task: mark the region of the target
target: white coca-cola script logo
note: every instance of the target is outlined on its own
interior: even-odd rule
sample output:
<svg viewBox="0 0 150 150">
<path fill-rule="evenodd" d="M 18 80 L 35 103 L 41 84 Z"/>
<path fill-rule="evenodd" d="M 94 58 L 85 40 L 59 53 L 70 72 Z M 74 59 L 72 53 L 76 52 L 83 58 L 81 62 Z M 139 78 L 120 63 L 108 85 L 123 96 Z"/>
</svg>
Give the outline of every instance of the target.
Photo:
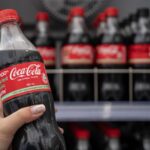
<svg viewBox="0 0 150 150">
<path fill-rule="evenodd" d="M 39 53 L 40 51 L 41 56 L 46 57 L 51 57 L 49 56 L 54 57 L 55 55 L 54 49 L 48 49 L 44 48 L 46 49 L 42 48 L 38 48 Z"/>
<path fill-rule="evenodd" d="M 69 46 L 69 48 L 68 46 L 66 50 L 70 52 L 71 54 L 76 55 L 81 55 L 79 56 L 83 55 L 87 55 L 91 56 L 92 54 L 92 48 L 89 46 L 80 47 L 76 46 Z"/>
<path fill-rule="evenodd" d="M 39 63 L 38 65 L 36 64 L 32 64 L 30 65 L 29 66 L 24 68 L 20 68 L 14 67 L 10 72 L 10 79 L 13 80 L 17 79 L 18 78 L 29 77 L 30 76 L 41 75 L 41 71 Z"/>
<path fill-rule="evenodd" d="M 101 46 L 100 48 L 99 46 L 99 53 L 106 54 L 112 54 L 110 55 L 117 54 L 119 51 L 120 47 L 116 46 L 111 46 L 105 47 Z"/>
</svg>

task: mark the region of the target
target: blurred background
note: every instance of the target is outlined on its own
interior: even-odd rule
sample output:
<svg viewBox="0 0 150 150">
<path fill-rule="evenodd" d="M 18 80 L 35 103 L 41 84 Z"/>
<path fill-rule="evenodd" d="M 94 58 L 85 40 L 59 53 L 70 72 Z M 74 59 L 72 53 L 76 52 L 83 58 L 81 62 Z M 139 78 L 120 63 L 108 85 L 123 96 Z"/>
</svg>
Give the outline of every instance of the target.
<svg viewBox="0 0 150 150">
<path fill-rule="evenodd" d="M 4 9 L 11 8 L 16 9 L 19 13 L 21 18 L 20 23 L 22 29 L 25 34 L 33 43 L 37 48 L 42 56 L 46 67 L 55 102 L 55 106 L 58 110 L 56 116 L 60 126 L 64 128 L 65 132 L 64 134 L 68 150 L 150 150 L 150 74 L 150 1 L 146 0 L 68 0 L 0 0 L 0 9 Z"/>
</svg>

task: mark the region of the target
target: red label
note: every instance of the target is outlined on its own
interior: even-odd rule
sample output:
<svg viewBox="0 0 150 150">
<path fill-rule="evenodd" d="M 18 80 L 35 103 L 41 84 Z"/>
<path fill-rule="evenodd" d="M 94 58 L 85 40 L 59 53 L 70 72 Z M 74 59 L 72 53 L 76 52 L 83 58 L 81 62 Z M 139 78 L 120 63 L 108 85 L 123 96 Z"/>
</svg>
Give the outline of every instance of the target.
<svg viewBox="0 0 150 150">
<path fill-rule="evenodd" d="M 37 47 L 37 49 L 42 57 L 45 65 L 48 66 L 54 65 L 55 63 L 55 48 L 51 47 L 47 47 L 41 46 L 43 47 Z"/>
<path fill-rule="evenodd" d="M 68 45 L 65 45 L 62 50 L 62 64 L 93 64 L 94 54 L 94 50 L 92 46 L 91 45 L 77 44 L 72 44 Z"/>
<path fill-rule="evenodd" d="M 126 52 L 127 54 L 126 47 L 124 45 L 118 44 L 120 45 L 114 44 L 101 44 L 103 45 L 98 45 L 96 48 L 96 60 L 97 64 L 125 64 L 127 61 L 127 56 Z"/>
<path fill-rule="evenodd" d="M 43 63 L 39 62 L 29 62 L 25 63 L 14 65 L 0 71 L 0 96 L 1 98 L 4 102 L 12 99 L 13 98 L 31 93 L 36 92 L 47 91 L 51 91 L 45 68 Z"/>
<path fill-rule="evenodd" d="M 131 45 L 129 49 L 129 63 L 132 64 L 140 64 L 138 63 L 142 64 L 141 63 L 145 64 L 146 63 L 150 63 L 150 46 L 147 44 L 134 44 L 136 45 Z"/>
</svg>

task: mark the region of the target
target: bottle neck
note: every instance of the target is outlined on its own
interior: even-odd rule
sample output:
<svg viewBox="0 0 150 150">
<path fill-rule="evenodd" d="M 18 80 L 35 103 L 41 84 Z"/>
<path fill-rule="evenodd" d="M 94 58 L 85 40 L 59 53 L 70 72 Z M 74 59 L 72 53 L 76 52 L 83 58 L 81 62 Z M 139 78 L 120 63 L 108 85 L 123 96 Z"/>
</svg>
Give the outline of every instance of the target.
<svg viewBox="0 0 150 150">
<path fill-rule="evenodd" d="M 38 21 L 37 24 L 37 28 L 38 36 L 43 37 L 50 35 L 49 34 L 49 23 L 46 21 Z"/>
<path fill-rule="evenodd" d="M 122 24 L 121 29 L 121 31 L 120 31 L 123 36 L 126 37 L 128 36 L 126 32 L 126 25 L 124 24 Z"/>
<path fill-rule="evenodd" d="M 119 139 L 117 138 L 110 138 L 108 141 L 108 149 L 106 150 L 120 150 L 120 146 Z"/>
<path fill-rule="evenodd" d="M 11 22 L 5 23 L 2 25 L 1 24 L 0 35 L 1 39 L 0 40 L 0 50 L 20 50 L 24 49 L 29 50 L 36 50 L 36 49 L 24 35 L 19 26 L 17 22 L 13 21 L 15 22 Z"/>
<path fill-rule="evenodd" d="M 106 22 L 103 21 L 99 23 L 96 34 L 98 36 L 104 34 L 105 34 L 106 30 Z"/>
<path fill-rule="evenodd" d="M 137 22 L 136 21 L 132 21 L 130 25 L 131 29 L 134 34 L 136 34 L 138 30 Z"/>
<path fill-rule="evenodd" d="M 84 139 L 78 139 L 77 144 L 77 150 L 89 150 L 89 145 L 88 140 Z"/>
<path fill-rule="evenodd" d="M 140 17 L 138 22 L 139 30 L 140 34 L 144 34 L 149 33 L 149 19 L 146 17 Z"/>
<path fill-rule="evenodd" d="M 127 36 L 130 36 L 132 32 L 130 25 L 127 23 L 125 27 L 125 31 Z"/>
<path fill-rule="evenodd" d="M 83 17 L 77 16 L 71 19 L 73 20 L 70 22 L 69 29 L 69 33 L 78 34 L 82 34 L 86 32 L 86 27 L 85 22 Z"/>
<path fill-rule="evenodd" d="M 119 27 L 118 18 L 116 17 L 108 17 L 107 20 L 106 25 L 107 23 L 107 33 L 110 34 L 114 34 L 118 32 Z"/>
</svg>

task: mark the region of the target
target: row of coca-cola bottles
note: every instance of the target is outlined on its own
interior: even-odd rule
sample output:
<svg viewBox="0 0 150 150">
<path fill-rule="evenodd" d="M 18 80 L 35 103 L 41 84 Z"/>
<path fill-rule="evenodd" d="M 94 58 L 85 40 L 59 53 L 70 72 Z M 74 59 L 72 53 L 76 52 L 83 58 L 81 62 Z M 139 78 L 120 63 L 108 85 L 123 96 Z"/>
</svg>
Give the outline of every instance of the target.
<svg viewBox="0 0 150 150">
<path fill-rule="evenodd" d="M 150 132 L 149 123 L 140 123 L 136 122 L 138 123 L 68 123 L 65 125 L 65 137 L 67 148 L 69 150 L 120 150 L 149 150 L 150 148 Z"/>
<path fill-rule="evenodd" d="M 61 58 L 56 57 L 56 52 L 54 44 L 54 40 L 49 36 L 49 18 L 47 13 L 43 12 L 39 12 L 37 15 L 37 31 L 35 37 L 31 39 L 36 46 L 44 60 L 45 64 L 47 68 L 55 68 L 55 64 L 56 58 L 60 59 L 62 68 L 67 69 L 82 69 L 82 73 L 74 71 L 73 73 L 63 74 L 63 101 L 87 101 L 94 100 L 95 94 L 94 88 L 97 81 L 98 100 L 105 101 L 122 101 L 129 100 L 129 93 L 132 99 L 136 101 L 150 101 L 150 81 L 149 74 L 141 73 L 134 74 L 130 80 L 128 72 L 124 73 L 123 72 L 117 73 L 113 72 L 113 69 L 127 69 L 131 67 L 135 69 L 149 69 L 150 65 L 149 66 L 150 61 L 149 54 L 150 32 L 149 9 L 143 8 L 138 9 L 136 13 L 131 15 L 127 18 L 120 22 L 119 22 L 118 18 L 119 12 L 117 8 L 113 7 L 108 8 L 102 12 L 100 12 L 92 24 L 96 27 L 96 33 L 94 38 L 91 38 L 85 23 L 85 10 L 80 7 L 76 7 L 71 9 L 68 15 L 68 31 L 66 36 L 63 40 L 61 50 L 60 48 Z M 85 73 L 83 69 L 91 69 L 96 67 L 102 69 L 109 69 L 110 72 L 100 73 L 98 75 L 98 79 L 94 83 L 94 75 L 91 73 Z M 56 75 L 49 75 L 50 82 L 53 90 L 55 99 L 59 99 L 58 88 L 58 82 L 56 82 Z M 129 84 L 129 80 L 133 83 Z M 132 87 L 129 91 L 129 86 Z"/>
</svg>

